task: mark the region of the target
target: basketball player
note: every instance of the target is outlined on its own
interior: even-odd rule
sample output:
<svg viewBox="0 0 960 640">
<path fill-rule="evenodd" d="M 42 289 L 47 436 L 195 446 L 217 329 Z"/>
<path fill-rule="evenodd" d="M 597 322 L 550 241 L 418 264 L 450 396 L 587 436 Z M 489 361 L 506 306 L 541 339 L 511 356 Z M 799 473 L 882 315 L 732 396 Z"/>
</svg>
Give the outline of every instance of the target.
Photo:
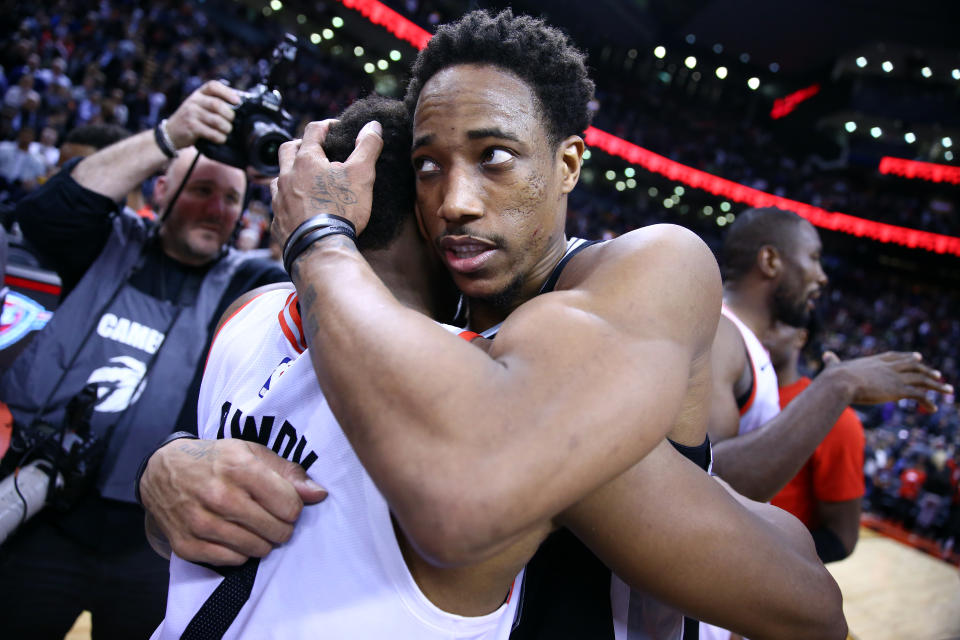
<svg viewBox="0 0 960 640">
<path fill-rule="evenodd" d="M 713 388 L 708 432 L 714 445 L 714 471 L 747 498 L 768 501 L 794 477 L 850 403 L 875 404 L 909 397 L 930 411 L 937 409 L 928 397 L 929 392 L 951 393 L 953 388 L 942 380 L 939 373 L 924 364 L 919 354 L 893 352 L 841 362 L 831 357 L 825 370 L 781 412 L 777 377 L 769 355 L 762 343 L 778 321 L 793 326 L 805 326 L 827 279 L 820 262 L 822 248 L 816 228 L 795 213 L 765 207 L 742 212 L 727 232 L 722 251 L 724 270 L 724 304 L 713 347 Z M 727 631 L 702 624 L 700 638 L 721 640 L 731 636 Z M 817 547 L 842 545 L 838 539 L 820 540 Z M 832 530 L 819 532 L 820 538 L 832 537 Z"/>
<path fill-rule="evenodd" d="M 674 433 L 688 447 L 702 444 L 710 375 L 709 356 L 719 304 L 715 262 L 700 240 L 678 227 L 652 227 L 570 254 L 563 230 L 567 195 L 578 180 L 591 87 L 580 56 L 561 35 L 533 19 L 477 12 L 439 31 L 417 61 L 408 94 L 415 111 L 414 146 L 419 223 L 465 297 L 471 330 L 486 330 L 503 323 L 488 355 L 474 350 L 393 299 L 347 237 L 333 232 L 292 259 L 307 341 L 324 347 L 309 351 L 321 384 L 348 438 L 390 504 L 405 536 L 435 566 L 460 566 L 510 556 L 533 541 L 539 542 L 557 524 L 568 525 L 631 585 L 639 570 L 626 559 L 640 527 L 597 528 L 595 517 L 601 504 L 618 494 L 611 483 Z M 301 144 L 284 148 L 276 198 L 276 231 L 281 238 L 317 214 L 335 213 L 364 228 L 370 212 L 371 159 L 377 151 L 376 136 L 361 137 L 349 162 L 331 164 L 322 155 L 323 126 L 309 125 Z M 792 612 L 760 621 L 755 636 L 787 637 L 798 632 Z M 823 638 L 840 634 L 846 629 L 829 598 L 812 621 Z M 741 590 L 700 605 L 732 617 L 752 596 Z M 701 573 L 715 575 L 716 562 L 706 561 Z M 389 336 L 376 328 L 391 317 Z M 736 504 L 722 490 L 716 499 Z"/>
<path fill-rule="evenodd" d="M 219 572 L 173 557 L 168 616 L 157 637 L 192 633 L 218 620 L 223 634 L 272 630 L 282 620 L 287 635 L 311 625 L 350 630 L 351 637 L 377 635 L 380 622 L 391 620 L 391 637 L 414 632 L 401 624 L 411 616 L 401 603 L 420 603 L 436 620 L 447 620 L 449 611 L 468 613 L 498 611 L 497 622 L 512 621 L 516 602 L 500 608 L 503 592 L 515 590 L 510 572 L 521 566 L 538 542 L 501 555 L 514 567 L 505 572 L 498 557 L 465 570 L 439 570 L 423 562 L 401 532 L 384 536 L 385 514 L 381 499 L 377 517 L 343 513 L 366 504 L 375 492 L 351 455 L 330 459 L 329 433 L 324 447 L 310 448 L 319 430 L 312 426 L 325 411 L 303 345 L 295 301 L 288 291 L 256 291 L 238 301 L 228 313 L 209 360 L 202 403 L 201 435 L 252 439 L 270 445 L 251 444 L 248 453 L 284 452 L 308 467 L 332 492 L 327 504 L 305 511 L 296 536 L 261 562 L 254 560 L 222 579 Z M 660 446 L 622 478 L 584 502 L 582 519 L 608 523 L 611 532 L 630 525 L 634 568 L 627 574 L 634 584 L 650 584 L 684 606 L 698 607 L 709 590 L 710 569 L 698 580 L 697 571 L 708 563 L 718 566 L 720 577 L 736 583 L 762 570 L 775 558 L 790 573 L 759 581 L 768 592 L 787 597 L 783 584 L 809 584 L 806 598 L 832 585 L 818 576 L 810 554 L 784 548 L 767 523 L 716 498 L 718 486 L 666 446 Z M 424 255 L 411 220 L 396 233 L 389 230 L 405 219 L 395 211 L 412 211 L 412 194 L 406 198 L 397 180 L 388 180 L 392 169 L 400 173 L 409 142 L 398 152 L 395 134 L 378 162 L 376 201 L 378 213 L 361 237 L 364 254 L 395 294 L 412 308 L 438 315 L 442 314 L 425 291 L 443 291 L 438 282 L 425 280 Z M 563 612 L 566 602 L 549 600 L 554 593 L 543 579 L 523 586 L 525 605 L 512 637 L 529 637 L 529 629 L 552 634 L 568 615 L 575 625 L 564 630 L 571 637 L 596 631 L 595 607 L 585 600 L 575 603 L 573 613 Z M 169 453 L 189 451 L 188 463 L 178 468 L 183 490 L 174 492 L 178 504 L 197 484 L 213 489 L 213 480 L 243 441 L 225 439 L 217 442 L 185 441 L 164 447 L 155 457 L 167 467 L 179 464 Z M 350 108 L 326 148 L 335 157 L 345 157 L 364 116 L 376 115 L 394 131 L 399 117 L 388 101 L 365 101 Z M 578 572 L 577 557 L 568 555 L 550 572 L 564 582 L 598 577 L 608 612 L 601 622 L 610 627 L 610 575 L 601 564 Z M 268 426 L 281 423 L 282 404 L 288 394 L 312 417 L 302 446 Z M 208 540 L 240 534 L 242 544 L 253 536 L 234 523 L 221 522 L 221 530 L 192 546 L 177 539 L 174 547 L 193 560 L 225 561 L 221 554 L 202 555 L 220 546 Z M 373 584 L 404 578 L 393 587 L 408 594 L 406 598 L 364 598 L 365 611 L 350 599 L 352 581 L 359 576 Z M 758 609 L 777 618 L 786 612 L 796 630 L 813 609 L 772 598 Z M 260 495 L 276 479 L 274 470 L 256 466 L 265 456 L 241 465 L 257 484 L 243 488 Z M 229 607 L 217 593 L 226 591 L 245 574 L 249 591 L 234 603 L 235 618 L 222 612 Z M 732 610 L 719 615 L 763 636 L 766 627 L 755 621 L 756 613 Z M 663 606 L 648 598 L 644 603 L 647 624 L 655 613 L 662 624 Z M 330 547 L 338 531 L 350 533 L 349 553 Z M 366 540 L 380 536 L 379 553 L 356 554 Z M 478 588 L 493 584 L 492 597 L 477 603 Z M 146 503 L 155 495 L 148 473 L 143 486 Z M 611 553 L 624 553 L 615 534 L 610 537 Z M 552 557 L 537 553 L 538 573 Z M 310 573 L 330 577 L 330 581 L 301 580 Z M 289 432 L 304 421 L 282 418 Z M 665 553 L 664 544 L 688 550 L 681 554 Z M 337 571 L 347 561 L 354 563 L 346 578 Z M 672 497 L 657 486 L 668 482 L 678 495 Z M 392 576 L 381 576 L 376 569 L 386 562 Z M 686 516 L 692 510 L 705 514 L 702 522 Z M 404 548 L 405 569 L 394 546 Z M 244 393 L 263 398 L 242 403 Z M 207 478 L 189 478 L 199 467 Z M 153 515 L 170 516 L 154 504 Z M 243 500 L 243 490 L 229 495 Z"/>
</svg>

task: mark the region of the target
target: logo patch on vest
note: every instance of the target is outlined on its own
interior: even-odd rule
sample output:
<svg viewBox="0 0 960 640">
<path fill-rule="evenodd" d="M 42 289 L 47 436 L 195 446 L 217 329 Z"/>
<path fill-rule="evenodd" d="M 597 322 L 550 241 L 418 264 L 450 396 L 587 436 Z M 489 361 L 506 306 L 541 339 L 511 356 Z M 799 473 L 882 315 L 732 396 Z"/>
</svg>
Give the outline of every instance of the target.
<svg viewBox="0 0 960 640">
<path fill-rule="evenodd" d="M 284 374 L 292 365 L 292 359 L 289 357 L 284 357 L 258 392 L 258 395 L 261 399 L 270 389 L 272 384 Z"/>
<path fill-rule="evenodd" d="M 144 377 L 146 370 L 146 365 L 137 359 L 127 356 L 117 356 L 108 361 L 112 364 L 93 370 L 86 383 L 97 383 L 98 400 L 94 408 L 97 412 L 114 413 L 122 411 L 137 401 L 143 392 L 146 385 Z"/>
<path fill-rule="evenodd" d="M 121 343 L 144 351 L 149 354 L 155 354 L 165 338 L 165 334 L 145 325 L 111 313 L 105 313 L 100 319 L 97 326 L 97 333 L 103 338 L 116 341 Z"/>
</svg>

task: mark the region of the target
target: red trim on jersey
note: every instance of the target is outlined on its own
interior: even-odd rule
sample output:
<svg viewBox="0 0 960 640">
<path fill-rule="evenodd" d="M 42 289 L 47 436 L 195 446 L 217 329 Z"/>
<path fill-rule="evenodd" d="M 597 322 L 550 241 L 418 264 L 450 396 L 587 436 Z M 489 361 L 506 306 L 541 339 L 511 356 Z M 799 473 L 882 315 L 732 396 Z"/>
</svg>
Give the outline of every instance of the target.
<svg viewBox="0 0 960 640">
<path fill-rule="evenodd" d="M 748 348 L 744 343 L 747 358 L 751 368 L 752 378 L 750 395 L 747 401 L 740 409 L 740 415 L 742 418 L 751 407 L 755 399 L 758 386 L 757 373 L 756 369 Z"/>
<path fill-rule="evenodd" d="M 278 314 L 278 319 L 282 332 L 294 350 L 299 354 L 303 353 L 306 348 L 305 336 L 304 335 L 300 315 L 298 308 L 298 298 L 296 292 L 292 292 L 288 297 L 283 307 Z"/>
<path fill-rule="evenodd" d="M 516 577 L 511 584 L 511 586 L 508 595 L 505 602 L 507 604 L 509 604 L 511 600 L 516 584 Z M 480 334 L 473 334 L 478 336 Z M 473 333 L 471 332 L 464 332 L 467 333 Z"/>
<path fill-rule="evenodd" d="M 222 322 L 215 333 L 208 350 L 204 366 L 204 374 L 206 369 L 206 368 L 209 361 L 210 353 L 216 340 L 223 328 L 247 306 L 255 300 L 270 291 L 266 291 L 255 296 L 236 309 L 227 319 Z"/>
<path fill-rule="evenodd" d="M 457 335 L 462 338 L 468 342 L 470 342 L 476 338 L 483 336 L 475 332 L 467 330 L 463 330 Z"/>
</svg>

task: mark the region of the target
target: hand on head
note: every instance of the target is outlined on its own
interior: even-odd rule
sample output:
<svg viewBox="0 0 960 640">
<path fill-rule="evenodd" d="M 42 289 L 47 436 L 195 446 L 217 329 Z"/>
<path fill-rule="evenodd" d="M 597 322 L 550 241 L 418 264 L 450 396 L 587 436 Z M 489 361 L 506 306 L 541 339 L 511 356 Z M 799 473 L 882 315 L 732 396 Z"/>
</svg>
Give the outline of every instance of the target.
<svg viewBox="0 0 960 640">
<path fill-rule="evenodd" d="M 373 185 L 375 177 L 375 164 L 383 145 L 380 124 L 372 121 L 363 127 L 357 137 L 355 149 L 344 163 L 330 162 L 321 146 L 334 119 L 308 123 L 301 140 L 295 140 L 282 144 L 279 151 L 280 176 L 271 183 L 274 214 L 271 233 L 282 246 L 291 233 L 303 222 L 319 214 L 331 214 L 349 219 L 360 234 L 370 218 Z"/>
<path fill-rule="evenodd" d="M 175 148 L 180 149 L 194 145 L 197 140 L 202 138 L 217 144 L 224 143 L 232 128 L 235 115 L 233 105 L 239 104 L 240 100 L 238 93 L 233 89 L 218 81 L 209 81 L 189 95 L 167 120 L 166 130 Z"/>
</svg>

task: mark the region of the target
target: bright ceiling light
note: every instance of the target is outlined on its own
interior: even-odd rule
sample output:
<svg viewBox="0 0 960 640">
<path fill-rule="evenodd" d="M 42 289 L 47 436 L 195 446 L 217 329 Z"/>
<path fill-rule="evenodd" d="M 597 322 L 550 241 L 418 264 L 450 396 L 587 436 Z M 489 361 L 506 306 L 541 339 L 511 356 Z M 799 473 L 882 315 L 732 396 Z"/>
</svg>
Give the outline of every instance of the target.
<svg viewBox="0 0 960 640">
<path fill-rule="evenodd" d="M 655 57 L 661 59 L 665 57 L 666 51 L 665 47 L 661 46 L 656 46 L 653 52 Z"/>
<path fill-rule="evenodd" d="M 715 75 L 716 73 L 717 78 L 721 79 L 725 79 L 728 75 L 728 71 L 725 66 L 721 66 L 716 69 Z"/>
<path fill-rule="evenodd" d="M 760 87 L 760 82 L 759 78 L 755 77 L 751 77 L 747 82 L 748 86 L 751 90 L 756 90 Z"/>
</svg>

